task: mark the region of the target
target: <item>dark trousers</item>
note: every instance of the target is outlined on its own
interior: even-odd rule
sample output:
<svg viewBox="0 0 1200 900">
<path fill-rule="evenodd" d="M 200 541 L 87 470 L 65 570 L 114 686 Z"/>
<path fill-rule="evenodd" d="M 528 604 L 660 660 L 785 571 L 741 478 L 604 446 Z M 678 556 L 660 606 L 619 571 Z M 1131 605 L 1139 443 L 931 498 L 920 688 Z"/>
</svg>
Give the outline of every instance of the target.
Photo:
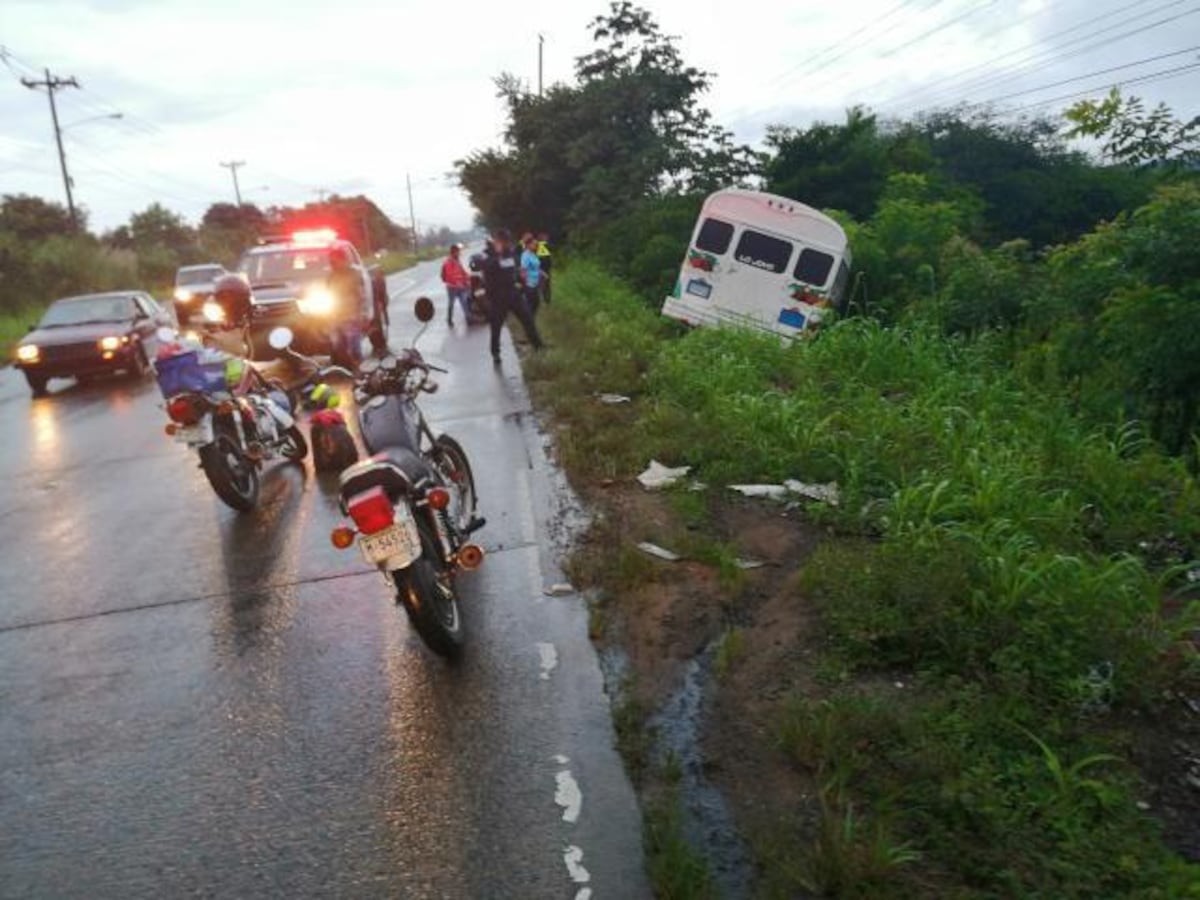
<svg viewBox="0 0 1200 900">
<path fill-rule="evenodd" d="M 500 355 L 500 332 L 510 311 L 515 314 L 521 323 L 527 337 L 535 348 L 543 347 L 543 342 L 524 297 L 521 293 L 516 293 L 510 298 L 492 297 L 489 314 L 491 337 L 491 355 L 497 360 Z"/>
<path fill-rule="evenodd" d="M 542 303 L 548 306 L 551 302 L 551 279 L 549 271 L 543 270 L 539 284 L 539 289 Z"/>
<path fill-rule="evenodd" d="M 525 303 L 530 312 L 531 316 L 536 317 L 540 301 L 540 287 L 535 287 L 531 288 L 526 286 L 522 290 L 524 297 Z"/>
</svg>

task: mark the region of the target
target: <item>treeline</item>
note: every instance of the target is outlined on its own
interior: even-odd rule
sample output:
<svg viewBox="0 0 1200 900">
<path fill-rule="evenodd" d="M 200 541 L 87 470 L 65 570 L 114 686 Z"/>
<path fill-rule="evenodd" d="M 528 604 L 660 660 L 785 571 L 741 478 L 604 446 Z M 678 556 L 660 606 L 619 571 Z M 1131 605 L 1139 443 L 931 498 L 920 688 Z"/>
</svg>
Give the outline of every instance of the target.
<svg viewBox="0 0 1200 900">
<path fill-rule="evenodd" d="M 171 283 L 178 266 L 213 261 L 232 267 L 244 249 L 261 236 L 286 233 L 305 228 L 332 227 L 367 255 L 379 250 L 412 251 L 412 230 L 398 226 L 366 196 L 338 197 L 300 207 L 273 207 L 263 210 L 252 204 L 214 203 L 195 227 L 158 202 L 131 216 L 129 222 L 103 234 L 73 229 L 66 208 L 38 197 L 19 194 L 0 197 L 0 315 L 14 315 L 36 310 L 54 298 L 75 293 L 133 287 L 161 290 Z"/>
<path fill-rule="evenodd" d="M 764 152 L 738 145 L 701 104 L 712 75 L 687 66 L 647 11 L 620 1 L 592 24 L 596 50 L 576 60 L 576 81 L 533 96 L 509 75 L 496 80 L 509 117 L 502 147 L 476 151 L 458 163 L 460 179 L 487 224 L 550 227 L 575 250 L 598 259 L 657 305 L 673 283 L 701 202 L 709 191 L 728 185 L 756 186 L 827 210 L 847 227 L 857 269 L 850 311 L 888 323 L 931 318 L 948 334 L 970 336 L 998 330 L 1007 336 L 1008 362 L 1052 389 L 1067 391 L 1083 415 L 1098 421 L 1140 419 L 1171 452 L 1195 454 L 1200 382 L 1200 358 L 1193 346 L 1200 329 L 1200 281 L 1194 249 L 1200 236 L 1200 118 L 1187 122 L 1119 94 L 1078 104 L 1061 119 L 1005 120 L 989 110 L 965 107 L 934 111 L 906 120 L 883 120 L 865 108 L 850 109 L 844 121 L 769 128 Z M 1104 152 L 1099 160 L 1072 148 L 1068 140 L 1080 135 L 1099 140 Z"/>
</svg>

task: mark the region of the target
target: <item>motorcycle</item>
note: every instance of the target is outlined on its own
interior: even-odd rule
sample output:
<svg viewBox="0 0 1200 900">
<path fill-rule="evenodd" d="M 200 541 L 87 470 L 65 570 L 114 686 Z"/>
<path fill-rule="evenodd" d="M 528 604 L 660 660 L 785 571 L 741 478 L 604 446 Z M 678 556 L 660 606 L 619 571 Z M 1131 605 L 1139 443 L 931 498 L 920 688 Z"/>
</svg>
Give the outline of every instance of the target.
<svg viewBox="0 0 1200 900">
<path fill-rule="evenodd" d="M 191 349 L 174 341 L 173 333 L 153 365 L 170 421 L 165 428 L 167 435 L 197 452 L 202 470 L 217 496 L 230 507 L 242 513 L 256 507 L 259 493 L 259 473 L 264 463 L 277 458 L 298 462 L 308 456 L 308 443 L 293 417 L 291 401 L 280 383 L 266 380 L 259 371 L 240 357 L 215 353 L 211 348 L 200 346 Z"/>
<path fill-rule="evenodd" d="M 447 371 L 425 361 L 415 345 L 435 313 L 432 301 L 423 297 L 418 300 L 414 312 L 423 326 L 410 347 L 397 355 L 389 352 L 363 360 L 356 377 L 355 393 L 360 431 L 366 448 L 373 456 L 344 470 L 339 479 L 340 508 L 353 524 L 336 527 L 331 536 L 335 546 L 344 550 L 357 543 L 365 561 L 379 569 L 421 638 L 431 650 L 448 658 L 458 655 L 464 642 L 464 629 L 456 588 L 457 572 L 476 569 L 483 563 L 484 551 L 469 538 L 487 522 L 477 515 L 477 494 L 469 461 L 460 444 L 447 434 L 434 434 L 416 402 L 421 394 L 437 391 L 430 374 Z M 282 344 L 290 336 L 281 333 L 278 338 Z"/>
</svg>

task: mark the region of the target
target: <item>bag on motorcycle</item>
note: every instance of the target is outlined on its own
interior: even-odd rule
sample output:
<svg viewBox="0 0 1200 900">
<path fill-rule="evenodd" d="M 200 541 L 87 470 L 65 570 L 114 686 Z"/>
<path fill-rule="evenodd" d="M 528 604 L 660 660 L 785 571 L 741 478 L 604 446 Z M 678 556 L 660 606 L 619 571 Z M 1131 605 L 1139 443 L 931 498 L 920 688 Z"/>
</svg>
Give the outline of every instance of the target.
<svg viewBox="0 0 1200 900">
<path fill-rule="evenodd" d="M 334 410 L 324 410 L 311 415 L 311 442 L 315 469 L 319 472 L 340 472 L 358 461 L 359 457 L 358 449 L 342 415 Z"/>
<path fill-rule="evenodd" d="M 225 363 L 201 363 L 197 351 L 189 351 L 155 360 L 153 365 L 160 390 L 165 399 L 187 392 L 202 392 L 209 393 L 226 389 Z"/>
</svg>

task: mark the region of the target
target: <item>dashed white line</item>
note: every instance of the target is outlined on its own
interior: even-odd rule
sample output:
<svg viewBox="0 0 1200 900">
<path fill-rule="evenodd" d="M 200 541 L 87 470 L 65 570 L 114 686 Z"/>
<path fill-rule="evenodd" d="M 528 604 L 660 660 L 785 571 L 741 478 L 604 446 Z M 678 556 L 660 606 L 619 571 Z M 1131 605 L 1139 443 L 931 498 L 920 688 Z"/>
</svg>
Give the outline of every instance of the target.
<svg viewBox="0 0 1200 900">
<path fill-rule="evenodd" d="M 564 862 L 571 880 L 578 884 L 587 884 L 590 880 L 590 873 L 582 866 L 583 852 L 578 846 L 570 845 L 564 851 Z"/>
<path fill-rule="evenodd" d="M 553 644 L 545 642 L 538 642 L 536 645 L 540 658 L 540 664 L 541 668 L 540 677 L 541 680 L 549 680 L 552 671 L 556 668 L 558 661 L 558 656 L 556 648 Z"/>
<path fill-rule="evenodd" d="M 555 802 L 563 808 L 562 819 L 569 823 L 574 824 L 579 818 L 583 797 L 578 785 L 569 770 L 562 770 L 556 774 L 556 785 Z"/>
</svg>

